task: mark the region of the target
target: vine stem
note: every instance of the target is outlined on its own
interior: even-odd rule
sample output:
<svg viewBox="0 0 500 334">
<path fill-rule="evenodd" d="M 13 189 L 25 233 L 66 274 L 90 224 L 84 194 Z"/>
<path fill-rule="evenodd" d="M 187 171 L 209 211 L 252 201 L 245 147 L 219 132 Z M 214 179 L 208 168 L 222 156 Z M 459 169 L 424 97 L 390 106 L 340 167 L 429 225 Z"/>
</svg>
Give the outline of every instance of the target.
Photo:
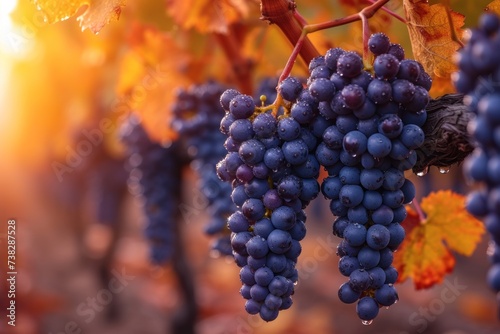
<svg viewBox="0 0 500 334">
<path fill-rule="evenodd" d="M 242 48 L 239 41 L 234 33 L 230 31 L 229 33 L 225 34 L 215 33 L 214 35 L 217 41 L 222 48 L 227 58 L 231 64 L 233 72 L 237 80 L 240 91 L 246 94 L 251 94 L 253 90 L 251 76 L 254 65 L 251 60 L 243 57 L 241 53 Z M 234 30 L 234 25 L 229 28 Z"/>
<path fill-rule="evenodd" d="M 305 62 L 309 62 L 312 58 L 304 56 L 303 48 L 310 49 L 310 41 L 307 37 L 308 34 L 322 30 L 339 26 L 354 22 L 359 20 L 363 21 L 363 34 L 366 35 L 367 29 L 367 20 L 370 18 L 390 0 L 379 0 L 369 6 L 365 7 L 358 13 L 342 18 L 317 24 L 304 25 L 298 38 L 296 31 L 292 37 L 289 31 L 283 30 L 285 25 L 283 23 L 281 18 L 287 17 L 287 19 L 293 19 L 297 27 L 301 26 L 296 17 L 298 17 L 303 24 L 305 21 L 300 14 L 293 14 L 296 10 L 296 6 L 294 2 L 280 1 L 289 4 L 285 7 L 288 13 L 292 12 L 292 15 L 286 15 L 286 13 L 277 14 L 273 17 L 266 15 L 264 11 L 265 8 L 269 9 L 271 7 L 275 10 L 278 8 L 274 1 L 272 6 L 269 1 L 262 0 L 262 13 L 263 17 L 273 23 L 272 19 L 280 21 L 281 25 L 276 22 L 289 39 L 295 45 L 291 54 L 279 79 L 279 83 L 287 77 L 288 77 L 298 56 L 301 55 Z M 364 48 L 367 49 L 366 38 L 364 35 Z M 367 54 L 367 50 L 364 53 Z"/>
<path fill-rule="evenodd" d="M 426 218 L 426 216 L 421 207 L 418 201 L 419 200 L 414 200 L 412 203 L 413 206 L 418 215 L 420 222 L 424 222 Z"/>
<path fill-rule="evenodd" d="M 299 42 L 301 46 L 296 53 L 294 60 L 296 59 L 299 53 L 304 61 L 308 63 L 315 57 L 320 55 L 312 43 L 307 37 L 303 35 L 304 27 L 308 25 L 305 19 L 296 9 L 297 6 L 294 0 L 261 0 L 261 19 L 269 22 L 269 24 L 276 24 L 295 48 Z"/>
<path fill-rule="evenodd" d="M 398 14 L 384 6 L 383 7 L 379 8 L 395 18 L 401 22 L 405 24 L 407 23 L 406 19 L 405 19 Z M 374 4 L 377 1 L 373 0 L 367 0 L 368 3 Z"/>
</svg>

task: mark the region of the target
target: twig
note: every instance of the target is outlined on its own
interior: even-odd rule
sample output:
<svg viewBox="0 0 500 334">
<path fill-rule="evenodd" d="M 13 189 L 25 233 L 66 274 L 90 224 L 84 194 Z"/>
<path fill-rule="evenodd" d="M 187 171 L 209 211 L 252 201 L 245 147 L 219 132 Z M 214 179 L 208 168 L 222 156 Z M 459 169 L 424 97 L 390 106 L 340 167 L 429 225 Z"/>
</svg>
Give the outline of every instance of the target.
<svg viewBox="0 0 500 334">
<path fill-rule="evenodd" d="M 380 8 L 380 9 L 384 11 L 398 20 L 403 23 L 406 24 L 407 22 L 405 19 L 398 14 L 384 6 Z M 377 1 L 371 0 L 367 0 L 368 3 L 374 4 Z"/>
<path fill-rule="evenodd" d="M 377 2 L 361 10 L 360 12 L 343 18 L 317 24 L 313 24 L 304 26 L 299 37 L 295 42 L 295 46 L 280 77 L 280 82 L 287 77 L 288 77 L 295 62 L 302 49 L 308 40 L 307 35 L 314 32 L 339 26 L 354 22 L 360 20 L 365 21 L 370 18 L 382 7 L 390 0 L 378 0 Z"/>
<path fill-rule="evenodd" d="M 426 218 L 425 214 L 422 209 L 417 199 L 412 202 L 414 208 L 418 215 L 420 222 L 424 222 Z"/>
<path fill-rule="evenodd" d="M 307 22 L 305 20 L 300 14 L 296 12 L 296 5 L 294 1 L 286 0 L 261 0 L 261 19 L 267 21 L 271 24 L 276 24 L 295 48 L 300 39 L 303 39 L 300 42 L 301 46 L 295 56 L 294 61 L 299 53 L 304 62 L 308 63 L 315 57 L 319 56 L 319 53 L 311 42 L 306 36 L 302 37 L 303 30 Z"/>
<path fill-rule="evenodd" d="M 242 48 L 234 34 L 230 32 L 227 34 L 220 34 L 218 33 L 214 34 L 217 41 L 222 48 L 225 54 L 232 66 L 232 69 L 238 83 L 239 90 L 243 93 L 247 94 L 251 94 L 253 90 L 251 76 L 252 70 L 254 65 L 251 60 L 243 57 L 241 53 Z M 229 28 L 234 30 L 234 25 Z"/>
</svg>

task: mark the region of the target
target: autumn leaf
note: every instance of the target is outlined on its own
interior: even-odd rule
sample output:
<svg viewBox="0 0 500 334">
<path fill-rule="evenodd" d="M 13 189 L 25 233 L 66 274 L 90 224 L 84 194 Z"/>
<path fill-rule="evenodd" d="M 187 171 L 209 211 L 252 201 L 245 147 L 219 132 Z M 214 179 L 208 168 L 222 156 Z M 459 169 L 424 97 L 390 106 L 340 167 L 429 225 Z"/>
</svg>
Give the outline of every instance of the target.
<svg viewBox="0 0 500 334">
<path fill-rule="evenodd" d="M 237 22 L 248 15 L 249 9 L 245 0 L 167 0 L 168 13 L 174 18 L 175 22 L 184 29 L 189 29 L 194 28 L 202 33 L 207 33 L 214 32 L 226 34 L 228 31 L 228 26 L 232 23 Z"/>
<path fill-rule="evenodd" d="M 500 0 L 495 0 L 493 1 L 487 5 L 485 9 L 486 11 L 490 11 L 497 14 L 500 14 Z"/>
<path fill-rule="evenodd" d="M 402 282 L 409 278 L 413 279 L 416 289 L 428 288 L 442 281 L 445 275 L 453 270 L 455 263 L 455 259 L 451 251 L 467 256 L 471 255 L 479 242 L 484 231 L 483 224 L 467 212 L 465 208 L 465 197 L 447 190 L 432 193 L 422 200 L 421 206 L 427 217 L 421 221 L 417 213 L 408 207 L 408 216 L 402 224 L 406 231 L 406 239 L 395 254 L 393 266 L 399 271 L 398 282 Z"/>
<path fill-rule="evenodd" d="M 403 3 L 413 52 L 415 59 L 421 63 L 432 78 L 438 77 L 448 79 L 449 91 L 453 91 L 450 78 L 451 73 L 456 72 L 456 66 L 453 62 L 452 57 L 461 45 L 453 40 L 453 32 L 451 25 L 453 26 L 454 33 L 458 39 L 462 39 L 464 22 L 465 16 L 451 10 L 442 4 L 429 5 L 427 0 L 404 0 Z M 442 90 L 443 87 L 438 87 Z"/>
<path fill-rule="evenodd" d="M 66 0 L 62 1 L 48 0 L 34 0 L 35 3 L 45 16 L 47 23 L 53 23 L 65 20 L 73 16 L 83 6 L 89 5 L 87 8 L 77 19 L 80 23 L 82 30 L 88 29 L 97 34 L 104 26 L 112 20 L 119 18 L 121 11 L 121 7 L 125 5 L 125 0 L 82 0 L 78 1 Z"/>
</svg>

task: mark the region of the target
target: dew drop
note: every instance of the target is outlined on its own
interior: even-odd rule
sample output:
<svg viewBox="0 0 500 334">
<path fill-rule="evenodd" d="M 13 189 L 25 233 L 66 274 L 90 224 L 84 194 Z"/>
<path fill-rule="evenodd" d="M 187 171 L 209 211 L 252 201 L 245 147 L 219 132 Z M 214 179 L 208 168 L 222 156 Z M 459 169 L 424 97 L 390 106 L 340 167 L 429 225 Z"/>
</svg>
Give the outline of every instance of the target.
<svg viewBox="0 0 500 334">
<path fill-rule="evenodd" d="M 371 325 L 373 322 L 373 320 L 363 320 L 362 323 L 364 325 Z"/>
<path fill-rule="evenodd" d="M 439 171 L 442 174 L 446 174 L 450 172 L 450 168 L 448 167 L 441 167 L 440 166 Z"/>
<path fill-rule="evenodd" d="M 384 308 L 388 310 L 388 309 L 391 307 L 387 306 Z"/>
<path fill-rule="evenodd" d="M 421 177 L 427 174 L 429 169 L 428 167 L 425 167 L 424 170 L 421 171 L 417 173 L 417 176 Z"/>
</svg>

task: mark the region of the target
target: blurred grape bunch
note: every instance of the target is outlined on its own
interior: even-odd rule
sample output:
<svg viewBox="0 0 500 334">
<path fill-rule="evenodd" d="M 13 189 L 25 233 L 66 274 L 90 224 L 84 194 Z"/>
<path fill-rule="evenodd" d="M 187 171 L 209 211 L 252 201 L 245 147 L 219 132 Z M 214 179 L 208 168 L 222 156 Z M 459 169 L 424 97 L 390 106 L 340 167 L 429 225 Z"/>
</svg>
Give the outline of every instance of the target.
<svg viewBox="0 0 500 334">
<path fill-rule="evenodd" d="M 145 231 L 145 235 L 150 244 L 150 253 L 151 261 L 156 264 L 162 264 L 170 260 L 174 252 L 174 240 L 178 231 L 175 226 L 179 217 L 179 207 L 181 199 L 182 169 L 185 164 L 184 158 L 180 152 L 180 143 L 176 141 L 171 142 L 169 146 L 163 146 L 151 140 L 137 117 L 130 116 L 121 129 L 121 137 L 127 148 L 129 158 L 128 163 L 130 170 L 128 185 L 131 193 L 141 198 L 144 212 L 147 220 Z"/>
<path fill-rule="evenodd" d="M 172 107 L 172 111 L 174 116 L 171 125 L 174 130 L 178 133 L 180 141 L 187 152 L 191 161 L 190 167 L 197 172 L 199 178 L 197 186 L 208 202 L 207 209 L 210 219 L 204 229 L 206 234 L 218 236 L 211 247 L 219 254 L 231 256 L 230 232 L 227 226 L 227 217 L 236 209 L 230 198 L 231 192 L 231 186 L 218 178 L 215 167 L 218 161 L 224 157 L 225 153 L 224 143 L 225 137 L 219 130 L 220 119 L 224 116 L 224 112 L 219 102 L 219 98 L 225 88 L 213 81 L 209 81 L 203 84 L 194 85 L 186 89 L 179 89 L 176 95 L 176 101 Z"/>
<path fill-rule="evenodd" d="M 94 208 L 95 217 L 97 222 L 106 225 L 114 225 L 119 223 L 121 208 L 127 189 L 127 185 L 128 173 L 125 168 L 125 160 L 122 158 L 115 158 L 103 149 L 92 170 L 90 175 L 91 179 L 90 189 L 95 207 Z"/>
</svg>

